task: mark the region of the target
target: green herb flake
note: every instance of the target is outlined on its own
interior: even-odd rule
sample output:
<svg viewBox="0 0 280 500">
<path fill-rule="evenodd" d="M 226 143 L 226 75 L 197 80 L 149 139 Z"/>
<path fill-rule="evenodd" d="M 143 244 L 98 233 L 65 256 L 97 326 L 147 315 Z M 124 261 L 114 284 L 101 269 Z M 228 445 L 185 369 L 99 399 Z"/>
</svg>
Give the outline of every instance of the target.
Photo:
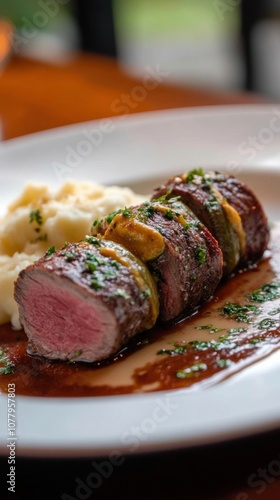
<svg viewBox="0 0 280 500">
<path fill-rule="evenodd" d="M 55 246 L 51 246 L 47 251 L 45 254 L 45 257 L 49 257 L 50 256 L 56 252 L 56 250 Z"/>
<path fill-rule="evenodd" d="M 197 341 L 190 341 L 189 344 L 191 347 L 199 351 L 203 351 L 208 349 L 212 347 L 212 342 L 196 340 Z"/>
<path fill-rule="evenodd" d="M 117 269 L 119 269 L 121 266 L 121 264 L 117 261 L 114 259 L 110 259 L 109 263 L 110 263 L 111 266 Z"/>
<path fill-rule="evenodd" d="M 41 213 L 39 209 L 35 210 L 31 210 L 30 214 L 29 215 L 29 222 L 31 223 L 36 222 L 39 226 L 43 224 L 43 218 Z"/>
<path fill-rule="evenodd" d="M 195 329 L 200 330 L 208 330 L 212 328 L 214 326 L 211 324 L 206 324 L 208 325 L 203 325 L 195 327 Z"/>
<path fill-rule="evenodd" d="M 14 369 L 14 365 L 9 359 L 7 355 L 7 352 L 5 351 L 0 347 L 0 375 L 8 375 L 13 373 Z"/>
<path fill-rule="evenodd" d="M 232 328 L 228 330 L 228 334 L 231 335 L 233 335 L 237 333 L 244 333 L 248 330 L 245 328 L 240 327 L 238 328 Z"/>
<path fill-rule="evenodd" d="M 276 321 L 270 318 L 264 318 L 258 325 L 258 329 L 263 330 L 267 330 L 272 328 L 276 326 Z"/>
<path fill-rule="evenodd" d="M 224 368 L 228 367 L 231 363 L 231 361 L 227 359 L 219 359 L 216 361 L 216 365 L 220 368 Z"/>
<path fill-rule="evenodd" d="M 199 246 L 197 247 L 196 248 L 194 253 L 195 255 L 195 257 L 198 261 L 201 266 L 204 262 L 205 263 L 207 256 L 207 251 L 205 247 Z"/>
<path fill-rule="evenodd" d="M 102 287 L 103 286 L 103 282 L 99 277 L 95 276 L 93 276 L 90 282 L 90 288 L 94 289 L 95 291 L 99 291 Z"/>
<path fill-rule="evenodd" d="M 77 259 L 77 254 L 72 250 L 68 251 L 66 251 L 62 252 L 63 257 L 64 255 L 65 260 L 69 262 L 75 260 L 76 257 Z"/>
<path fill-rule="evenodd" d="M 179 195 L 175 197 L 172 197 L 166 200 L 166 203 L 168 203 L 172 205 L 176 204 L 181 200 L 181 196 Z"/>
<path fill-rule="evenodd" d="M 116 278 L 117 274 L 115 270 L 113 269 L 105 269 L 103 273 L 104 279 Z"/>
<path fill-rule="evenodd" d="M 84 241 L 87 243 L 97 245 L 101 242 L 100 241 L 97 237 L 88 235 L 86 236 Z"/>
<path fill-rule="evenodd" d="M 248 323 L 251 322 L 251 316 L 254 314 L 259 314 L 261 310 L 257 307 L 253 305 L 247 305 L 243 306 L 237 303 L 233 303 L 227 302 L 225 306 L 224 307 L 220 309 L 222 316 L 232 318 L 239 322 L 244 322 Z"/>
<path fill-rule="evenodd" d="M 166 191 L 166 193 L 158 198 L 153 199 L 153 202 L 160 203 L 168 203 L 169 200 L 167 198 L 171 192 L 171 189 L 170 189 Z"/>
<path fill-rule="evenodd" d="M 176 372 L 176 377 L 179 378 L 183 379 L 188 378 L 192 378 L 196 373 L 200 371 L 204 371 L 207 369 L 207 365 L 204 363 L 199 363 L 192 365 L 192 366 Z"/>
<path fill-rule="evenodd" d="M 213 195 L 212 194 L 204 204 L 205 209 L 209 212 L 213 211 L 220 210 L 220 205 L 216 196 Z"/>
<path fill-rule="evenodd" d="M 186 230 L 191 228 L 192 229 L 197 230 L 201 228 L 202 224 L 201 225 L 200 221 L 192 221 L 194 222 L 189 222 L 184 225 L 183 228 L 184 229 Z"/>
<path fill-rule="evenodd" d="M 192 183 L 195 179 L 197 177 L 204 177 L 205 174 L 202 168 L 196 168 L 198 169 L 194 169 L 189 172 L 186 177 L 186 183 Z"/>
<path fill-rule="evenodd" d="M 169 220 L 173 220 L 174 218 L 174 212 L 172 210 L 168 209 L 165 212 L 165 217 Z"/>
<path fill-rule="evenodd" d="M 114 211 L 110 213 L 105 217 L 105 221 L 109 224 L 111 223 L 115 216 L 116 215 L 120 212 L 117 211 Z"/>
<path fill-rule="evenodd" d="M 85 261 L 85 263 L 87 270 L 91 273 L 92 273 L 96 270 L 98 266 L 95 262 L 88 260 L 89 261 Z"/>
<path fill-rule="evenodd" d="M 261 303 L 273 300 L 280 298 L 280 282 L 272 282 L 265 284 L 258 289 L 254 291 L 251 293 L 246 294 L 246 295 L 251 301 Z"/>
<path fill-rule="evenodd" d="M 173 348 L 175 349 L 162 349 L 156 353 L 158 354 L 156 355 L 169 355 L 171 356 L 178 355 L 186 353 L 187 349 L 187 346 L 185 345 L 178 345 Z"/>
<path fill-rule="evenodd" d="M 105 217 L 105 221 L 109 224 L 112 222 L 115 216 L 120 214 L 121 215 L 125 217 L 128 217 L 133 216 L 133 213 L 131 209 L 126 207 L 124 209 L 120 209 L 112 212 L 110 213 Z M 101 220 L 102 221 L 98 222 L 99 224 L 103 221 Z"/>
<path fill-rule="evenodd" d="M 69 358 L 67 362 L 68 364 L 75 363 L 75 362 L 81 355 L 83 351 L 81 350 L 75 350 L 72 355 L 71 358 Z"/>
<path fill-rule="evenodd" d="M 255 345 L 253 346 L 258 345 L 263 342 L 263 339 L 257 338 L 258 339 L 253 339 L 249 340 L 249 344 L 253 345 Z"/>
<path fill-rule="evenodd" d="M 139 207 L 137 210 L 140 214 L 142 216 L 146 218 L 151 218 L 154 214 L 156 210 L 155 206 L 154 206 L 148 202 L 146 202 L 145 201 L 144 206 Z"/>
<path fill-rule="evenodd" d="M 131 298 L 130 295 L 129 295 L 122 289 L 117 289 L 114 293 L 113 295 L 116 296 L 121 297 L 127 300 Z"/>
<path fill-rule="evenodd" d="M 151 296 L 151 290 L 148 288 L 144 290 L 143 293 L 144 298 L 147 299 Z"/>
</svg>

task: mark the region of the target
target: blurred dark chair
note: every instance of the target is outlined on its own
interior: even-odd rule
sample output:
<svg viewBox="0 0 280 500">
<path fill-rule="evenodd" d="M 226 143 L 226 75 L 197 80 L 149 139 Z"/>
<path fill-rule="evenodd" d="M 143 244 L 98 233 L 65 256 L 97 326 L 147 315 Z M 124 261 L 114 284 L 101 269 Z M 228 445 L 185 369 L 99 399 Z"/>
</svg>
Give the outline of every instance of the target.
<svg viewBox="0 0 280 500">
<path fill-rule="evenodd" d="M 81 40 L 81 49 L 88 52 L 93 52 L 115 57 L 117 56 L 117 50 L 115 28 L 113 10 L 113 0 L 77 0 L 73 2 L 73 10 L 76 18 Z"/>
<path fill-rule="evenodd" d="M 73 10 L 76 18 L 81 40 L 81 49 L 85 51 L 98 53 L 110 56 L 117 57 L 117 48 L 113 6 L 113 0 L 73 0 Z M 245 88 L 252 91 L 256 90 L 254 79 L 254 64 L 252 34 L 256 25 L 261 21 L 274 15 L 277 10 L 279 15 L 280 9 L 280 0 L 242 0 L 240 4 L 241 14 L 241 28 L 243 44 L 243 50 L 245 65 Z"/>
<path fill-rule="evenodd" d="M 255 90 L 254 73 L 253 47 L 252 34 L 255 27 L 260 21 L 278 15 L 279 17 L 280 9 L 280 0 L 243 0 L 240 5 L 241 11 L 241 26 L 243 41 L 243 48 L 245 60 L 245 72 L 246 70 L 245 86 L 247 90 Z"/>
</svg>

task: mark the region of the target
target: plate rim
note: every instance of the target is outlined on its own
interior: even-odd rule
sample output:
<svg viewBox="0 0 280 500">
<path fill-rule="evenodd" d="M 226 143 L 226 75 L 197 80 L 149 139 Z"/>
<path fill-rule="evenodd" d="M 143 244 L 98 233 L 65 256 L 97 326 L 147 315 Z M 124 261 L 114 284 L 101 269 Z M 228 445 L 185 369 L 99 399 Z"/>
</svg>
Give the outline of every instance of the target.
<svg viewBox="0 0 280 500">
<path fill-rule="evenodd" d="M 274 409 L 277 413 L 277 418 L 273 415 L 264 415 L 264 421 L 252 425 L 252 420 L 241 428 L 237 426 L 238 418 L 231 429 L 211 433 L 207 435 L 183 438 L 182 434 L 177 437 L 171 436 L 164 441 L 162 437 L 158 440 L 156 435 L 140 443 L 137 452 L 158 451 L 165 449 L 174 449 L 182 447 L 197 446 L 250 435 L 267 430 L 271 430 L 279 426 L 280 406 L 280 400 Z M 124 121 L 122 117 L 112 117 L 104 118 L 105 120 L 110 119 L 121 125 L 125 123 L 136 126 L 145 122 L 157 121 L 163 118 L 168 122 L 171 118 L 176 120 L 176 116 L 202 116 L 232 114 L 236 115 L 249 113 L 260 115 L 273 111 L 278 104 L 249 104 L 247 105 L 229 105 L 207 106 L 188 108 L 177 108 L 132 114 Z M 86 444 L 85 440 L 82 448 L 72 440 L 72 444 L 64 442 L 64 446 L 57 440 L 57 444 L 53 442 L 41 444 L 31 443 L 29 438 L 23 437 L 17 452 L 19 456 L 39 456 L 43 457 L 64 456 L 93 456 L 97 451 L 99 456 L 107 455 L 112 444 L 97 445 L 93 452 L 93 442 Z M 7 140 L 0 144 L 0 156 L 3 151 L 28 146 L 32 148 L 34 144 L 73 134 L 86 125 L 100 123 L 103 119 L 98 119 L 59 127 Z M 170 397 L 170 391 L 163 391 L 159 393 L 150 393 L 142 394 L 93 398 L 63 398 L 62 402 L 73 407 L 73 402 L 78 400 L 83 403 L 90 401 L 94 406 L 99 405 L 106 407 L 108 400 L 127 403 L 128 399 L 132 405 L 135 401 L 139 402 L 143 396 L 145 401 L 161 397 Z M 49 405 L 56 405 L 59 398 L 34 398 L 26 396 L 17 396 L 17 403 L 19 410 L 19 416 L 26 406 L 36 409 L 38 401 L 48 401 Z M 3 441 L 0 433 L 0 454 L 6 453 L 5 435 Z M 6 394 L 0 394 L 0 408 L 0 412 L 6 409 L 1 404 L 7 398 Z M 127 447 L 118 442 L 118 438 L 115 443 L 124 453 L 128 451 Z M 210 394 L 222 384 L 204 389 Z M 175 392 L 179 397 L 186 392 L 182 389 Z M 273 174 L 278 175 L 280 172 L 272 169 Z"/>
</svg>

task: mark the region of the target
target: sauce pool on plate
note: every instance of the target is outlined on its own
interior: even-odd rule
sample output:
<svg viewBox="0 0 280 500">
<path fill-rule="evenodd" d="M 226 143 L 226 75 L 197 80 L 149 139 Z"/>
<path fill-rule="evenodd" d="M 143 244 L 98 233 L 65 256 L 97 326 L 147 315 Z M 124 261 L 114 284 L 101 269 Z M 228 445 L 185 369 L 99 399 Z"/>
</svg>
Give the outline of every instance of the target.
<svg viewBox="0 0 280 500">
<path fill-rule="evenodd" d="M 13 331 L 9 324 L 0 326 L 0 392 L 7 392 L 9 383 L 15 383 L 17 395 L 49 397 L 79 397 L 104 396 L 185 388 L 189 390 L 208 387 L 228 377 L 263 358 L 280 347 L 280 226 L 275 226 L 272 231 L 270 249 L 259 264 L 248 270 L 240 272 L 220 285 L 211 301 L 190 318 L 183 319 L 170 326 L 158 326 L 137 336 L 113 358 L 105 362 L 92 364 L 68 362 L 49 361 L 43 358 L 30 356 L 27 351 L 27 340 L 23 331 Z"/>
</svg>

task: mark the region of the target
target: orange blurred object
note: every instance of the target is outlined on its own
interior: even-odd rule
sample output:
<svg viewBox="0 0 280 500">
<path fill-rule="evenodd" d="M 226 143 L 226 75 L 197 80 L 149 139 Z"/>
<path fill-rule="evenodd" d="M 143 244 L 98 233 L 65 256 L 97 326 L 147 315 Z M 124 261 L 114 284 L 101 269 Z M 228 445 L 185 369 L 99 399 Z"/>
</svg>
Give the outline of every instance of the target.
<svg viewBox="0 0 280 500">
<path fill-rule="evenodd" d="M 13 31 L 13 27 L 11 23 L 7 20 L 2 19 L 4 20 L 0 20 L 0 67 L 1 67 L 11 53 L 11 39 Z"/>
</svg>

